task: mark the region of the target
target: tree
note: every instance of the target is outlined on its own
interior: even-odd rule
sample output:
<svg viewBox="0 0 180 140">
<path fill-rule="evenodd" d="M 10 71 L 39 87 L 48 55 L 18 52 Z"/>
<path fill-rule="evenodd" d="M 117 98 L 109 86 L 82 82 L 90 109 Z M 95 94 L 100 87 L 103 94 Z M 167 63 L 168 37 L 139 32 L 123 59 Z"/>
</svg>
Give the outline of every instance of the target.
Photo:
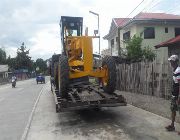
<svg viewBox="0 0 180 140">
<path fill-rule="evenodd" d="M 11 58 L 11 56 L 9 55 L 6 61 L 9 67 L 9 71 L 13 71 L 15 69 L 16 65 L 16 59 L 15 58 Z"/>
<path fill-rule="evenodd" d="M 141 48 L 142 38 L 134 36 L 133 35 L 132 39 L 131 39 L 125 42 L 128 44 L 126 45 L 127 53 L 127 58 L 131 60 L 137 60 L 137 61 L 142 59 L 143 57 L 143 52 Z"/>
<path fill-rule="evenodd" d="M 153 61 L 153 60 L 155 57 L 155 53 L 148 47 L 142 47 L 142 43 L 143 39 L 141 37 L 133 36 L 132 38 L 127 41 L 124 42 L 128 45 L 126 45 L 127 55 L 127 59 L 133 61 L 139 61 L 144 60 Z"/>
<path fill-rule="evenodd" d="M 45 72 L 47 69 L 46 61 L 42 60 L 44 59 L 38 58 L 35 63 L 35 66 L 39 68 L 38 72 L 42 73 L 46 73 Z"/>
<path fill-rule="evenodd" d="M 143 50 L 143 54 L 144 58 L 145 59 L 149 61 L 153 61 L 156 56 L 154 52 L 151 50 L 149 46 L 147 48 L 146 46 Z"/>
<path fill-rule="evenodd" d="M 6 64 L 6 53 L 4 49 L 2 48 L 0 48 L 0 64 Z"/>
<path fill-rule="evenodd" d="M 19 46 L 21 47 L 17 49 L 17 54 L 16 58 L 17 64 L 15 68 L 18 69 L 25 69 L 32 70 L 32 67 L 33 63 L 30 56 L 29 55 L 29 50 L 26 50 L 26 45 L 25 47 L 24 41 L 21 46 Z"/>
</svg>

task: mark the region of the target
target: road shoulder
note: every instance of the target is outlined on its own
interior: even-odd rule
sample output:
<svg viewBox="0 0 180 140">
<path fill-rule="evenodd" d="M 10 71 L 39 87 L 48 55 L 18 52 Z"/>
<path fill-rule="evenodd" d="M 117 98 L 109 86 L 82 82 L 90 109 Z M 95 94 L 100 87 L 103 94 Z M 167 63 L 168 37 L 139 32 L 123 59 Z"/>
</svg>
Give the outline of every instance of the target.
<svg viewBox="0 0 180 140">
<path fill-rule="evenodd" d="M 128 140 L 157 140 L 155 139 L 162 140 L 179 140 L 179 137 L 176 132 L 169 133 L 165 131 L 164 126 L 168 124 L 171 121 L 167 119 L 152 113 L 130 105 L 123 107 L 107 108 L 103 108 L 101 111 L 97 112 L 89 110 L 82 111 L 78 111 L 56 114 L 55 107 L 54 98 L 50 91 L 50 87 L 51 86 L 47 85 L 40 99 L 34 114 L 33 118 L 29 132 L 27 136 L 27 140 L 32 140 L 36 139 L 41 140 L 50 140 L 48 139 L 58 140 L 60 139 L 67 140 L 71 139 L 76 140 L 93 140 L 91 139 L 100 140 L 109 140 L 107 139 L 117 140 L 121 139 Z M 178 130 L 180 130 L 180 125 L 176 124 Z"/>
</svg>

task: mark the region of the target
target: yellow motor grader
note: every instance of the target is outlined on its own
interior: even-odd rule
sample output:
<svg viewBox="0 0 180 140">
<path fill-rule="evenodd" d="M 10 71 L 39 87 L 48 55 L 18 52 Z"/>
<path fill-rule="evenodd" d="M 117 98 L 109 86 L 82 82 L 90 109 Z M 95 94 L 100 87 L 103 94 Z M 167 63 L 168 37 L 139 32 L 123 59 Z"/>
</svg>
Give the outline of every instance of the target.
<svg viewBox="0 0 180 140">
<path fill-rule="evenodd" d="M 123 96 L 118 95 L 114 92 L 116 87 L 116 67 L 115 62 L 112 56 L 107 56 L 102 59 L 102 65 L 98 67 L 94 67 L 93 63 L 94 59 L 93 54 L 93 44 L 92 42 L 93 38 L 97 38 L 97 36 L 92 36 L 82 35 L 83 29 L 83 17 L 74 17 L 62 16 L 60 22 L 60 28 L 62 47 L 62 53 L 60 54 L 53 55 L 51 61 L 51 80 L 52 90 L 55 94 L 56 100 L 56 107 L 57 111 L 63 111 L 77 109 L 93 107 L 93 108 L 105 106 L 115 106 L 126 105 L 126 102 Z M 94 84 L 88 80 L 93 77 L 98 79 L 98 83 Z"/>
</svg>

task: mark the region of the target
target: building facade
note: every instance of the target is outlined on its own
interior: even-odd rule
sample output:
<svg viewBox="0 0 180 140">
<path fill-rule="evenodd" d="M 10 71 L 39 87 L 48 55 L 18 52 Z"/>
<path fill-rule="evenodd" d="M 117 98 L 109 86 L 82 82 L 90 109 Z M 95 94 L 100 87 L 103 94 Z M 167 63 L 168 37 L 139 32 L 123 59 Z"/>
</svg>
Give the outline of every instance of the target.
<svg viewBox="0 0 180 140">
<path fill-rule="evenodd" d="M 3 83 L 7 83 L 8 81 L 8 65 L 0 65 L 0 85 Z"/>
<path fill-rule="evenodd" d="M 8 78 L 8 65 L 0 65 L 0 78 Z"/>
<path fill-rule="evenodd" d="M 157 62 L 161 62 L 167 60 L 168 56 L 168 49 L 166 48 L 155 49 L 154 46 L 171 38 L 173 38 L 179 35 L 180 35 L 180 15 L 176 15 L 161 13 L 140 13 L 131 19 L 116 18 L 112 20 L 111 26 L 109 32 L 105 37 L 103 38 L 108 40 L 108 49 L 111 50 L 111 54 L 112 56 L 116 56 L 121 55 L 122 51 L 124 54 L 125 50 L 125 45 L 124 40 L 125 40 L 129 39 L 135 35 L 138 36 L 142 37 L 143 41 L 142 42 L 142 47 L 144 47 L 148 46 L 153 50 L 154 50 L 157 55 L 156 60 Z"/>
</svg>

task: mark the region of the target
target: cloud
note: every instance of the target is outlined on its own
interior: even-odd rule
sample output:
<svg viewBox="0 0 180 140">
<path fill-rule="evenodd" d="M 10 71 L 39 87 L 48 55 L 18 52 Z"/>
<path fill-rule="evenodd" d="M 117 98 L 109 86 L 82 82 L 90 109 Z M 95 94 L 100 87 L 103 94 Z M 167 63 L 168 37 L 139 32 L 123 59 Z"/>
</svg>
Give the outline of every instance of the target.
<svg viewBox="0 0 180 140">
<path fill-rule="evenodd" d="M 0 34 L 1 32 L 0 41 L 0 46 L 5 46 L 7 51 L 8 49 L 8 53 L 15 57 L 15 53 L 13 48 L 16 48 L 20 46 L 22 42 L 25 42 L 26 46 L 32 50 L 35 50 L 36 47 L 41 45 L 48 40 L 51 41 L 49 40 L 55 41 L 52 38 L 54 31 L 54 26 L 52 25 L 56 24 L 56 30 L 58 33 L 58 37 L 55 42 L 59 42 L 58 46 L 60 46 L 59 28 L 59 24 L 60 16 L 63 15 L 72 15 L 69 13 L 73 12 L 74 14 L 78 12 L 77 8 L 74 7 L 70 5 L 65 0 L 63 1 L 56 0 L 52 1 L 44 0 L 14 0 L 16 1 L 7 0 L 5 1 L 0 1 Z M 44 46 L 41 51 L 41 55 L 47 53 L 46 56 L 49 55 L 46 50 L 50 47 L 44 44 Z M 49 39 L 41 34 L 42 32 L 45 34 L 49 34 Z M 37 54 L 34 52 L 33 57 L 34 58 L 38 58 L 34 54 Z M 44 31 L 48 31 L 49 32 L 44 32 Z M 57 36 L 57 32 L 55 35 Z M 36 41 L 32 41 L 36 39 Z M 37 39 L 39 40 L 41 41 L 37 41 Z"/>
<path fill-rule="evenodd" d="M 89 26 L 89 34 L 92 35 L 94 29 L 97 29 L 97 16 L 90 14 L 89 10 L 99 13 L 100 19 L 100 32 L 102 37 L 108 33 L 110 26 L 112 18 L 119 17 L 125 17 L 143 0 L 122 0 L 124 1 L 116 0 L 74 0 L 70 1 L 64 0 L 4 0 L 0 2 L 0 46 L 5 46 L 8 53 L 15 57 L 16 52 L 15 50 L 20 46 L 23 41 L 30 50 L 30 55 L 32 55 L 32 58 L 35 59 L 39 57 L 45 58 L 49 58 L 54 52 L 60 52 L 61 43 L 60 40 L 59 25 L 59 21 L 61 16 L 79 16 L 84 17 L 84 29 Z M 162 2 L 150 10 L 151 13 L 153 10 L 160 11 L 166 11 L 167 7 L 170 8 L 168 0 L 163 0 Z M 134 16 L 143 9 L 150 4 L 152 5 L 152 0 L 146 0 L 130 17 Z M 101 39 L 101 49 L 107 48 L 108 45 L 106 40 Z M 98 45 L 97 40 L 95 44 L 94 51 L 97 52 L 98 50 Z M 178 5 L 179 1 L 177 0 L 172 0 Z M 174 7 L 173 12 L 178 11 Z M 160 6 L 163 5 L 163 7 Z"/>
<path fill-rule="evenodd" d="M 33 46 L 34 46 L 30 51 L 30 55 L 34 58 L 49 58 L 55 53 L 60 53 L 61 51 L 61 44 L 60 40 L 59 31 L 57 30 L 58 26 L 59 25 L 54 24 L 50 24 L 45 26 L 47 27 L 43 29 L 38 32 L 34 37 L 30 38 L 30 41 L 33 42 Z"/>
</svg>

